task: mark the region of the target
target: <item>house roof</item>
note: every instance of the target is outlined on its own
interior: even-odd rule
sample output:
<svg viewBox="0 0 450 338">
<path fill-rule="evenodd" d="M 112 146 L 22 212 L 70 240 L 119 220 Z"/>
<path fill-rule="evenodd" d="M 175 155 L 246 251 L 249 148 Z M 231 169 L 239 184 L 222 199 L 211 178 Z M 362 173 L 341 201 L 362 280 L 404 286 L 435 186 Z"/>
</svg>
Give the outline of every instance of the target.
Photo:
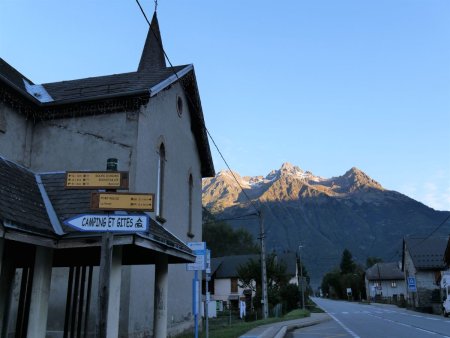
<svg viewBox="0 0 450 338">
<path fill-rule="evenodd" d="M 215 278 L 231 278 L 239 276 L 237 272 L 238 267 L 245 264 L 250 260 L 258 261 L 260 257 L 258 254 L 253 254 L 251 255 L 235 255 L 216 258 L 211 258 L 211 274 L 215 274 Z"/>
<path fill-rule="evenodd" d="M 369 280 L 404 280 L 404 275 L 399 266 L 397 262 L 390 262 L 388 263 L 377 263 L 372 266 L 366 270 L 366 278 Z"/>
<path fill-rule="evenodd" d="M 403 246 L 403 256 L 406 250 L 409 252 L 414 265 L 417 270 L 422 270 L 445 269 L 446 265 L 444 261 L 444 256 L 448 240 L 448 236 L 427 237 L 409 236 L 404 239 Z"/>
<path fill-rule="evenodd" d="M 0 98 L 16 107 L 20 106 L 18 110 L 30 116 L 35 121 L 81 115 L 98 114 L 100 102 L 106 106 L 104 112 L 115 112 L 121 105 L 111 100 L 126 99 L 134 102 L 126 105 L 127 109 L 137 109 L 138 105 L 146 104 L 151 97 L 176 82 L 180 83 L 186 94 L 191 115 L 191 124 L 201 161 L 202 177 L 210 177 L 215 175 L 202 108 L 193 66 L 189 65 L 166 67 L 157 17 L 155 12 L 150 26 L 137 71 L 133 72 L 66 81 L 40 84 L 35 84 L 10 65 L 4 60 L 0 58 L 0 87 L 7 88 L 14 93 L 19 93 L 17 98 L 9 92 L 0 91 Z M 82 109 L 77 109 L 77 105 L 82 105 Z"/>
<path fill-rule="evenodd" d="M 46 173 L 36 174 L 29 170 L 4 158 L 0 158 L 0 235 L 5 238 L 20 242 L 53 247 L 57 249 L 71 249 L 85 247 L 99 247 L 101 243 L 101 233 L 95 232 L 81 232 L 65 225 L 63 221 L 78 214 L 93 213 L 90 209 L 90 200 L 91 190 L 71 190 L 65 189 L 65 173 Z M 128 246 L 129 256 L 136 255 L 136 259 L 127 260 L 128 264 L 149 263 L 152 259 L 139 257 L 138 253 L 149 256 L 145 249 L 153 249 L 169 255 L 169 263 L 192 262 L 195 258 L 190 249 L 180 240 L 166 229 L 151 219 L 148 233 L 120 233 L 114 241 Z M 139 246 L 140 249 L 131 250 L 131 246 Z"/>
</svg>

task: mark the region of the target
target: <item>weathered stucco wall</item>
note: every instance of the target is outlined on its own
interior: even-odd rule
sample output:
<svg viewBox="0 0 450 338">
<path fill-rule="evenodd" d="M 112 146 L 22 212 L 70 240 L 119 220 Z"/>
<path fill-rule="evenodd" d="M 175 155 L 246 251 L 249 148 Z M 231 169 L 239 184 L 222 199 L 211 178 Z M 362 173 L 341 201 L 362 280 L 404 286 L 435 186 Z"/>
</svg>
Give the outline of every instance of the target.
<svg viewBox="0 0 450 338">
<path fill-rule="evenodd" d="M 192 133 L 189 113 L 186 99 L 180 86 L 176 84 L 169 90 L 163 91 L 151 99 L 148 105 L 140 112 L 136 152 L 136 170 L 134 178 L 129 177 L 134 190 L 138 192 L 156 192 L 159 155 L 158 149 L 163 141 L 166 152 L 164 200 L 165 202 L 163 216 L 166 220 L 164 227 L 184 242 L 193 241 L 201 241 L 201 177 L 200 162 L 195 141 Z M 185 264 L 169 265 L 168 314 L 169 333 L 173 334 L 193 324 L 192 309 L 192 286 L 193 272 L 187 271 Z M 129 286 L 130 290 L 141 289 L 139 293 L 131 293 L 127 307 L 130 309 L 128 318 L 120 318 L 129 329 L 137 327 L 145 331 L 152 327 L 153 317 L 146 318 L 146 314 L 153 308 L 153 279 L 147 288 L 142 289 L 142 280 L 139 275 L 143 272 L 142 267 L 134 267 L 130 268 Z M 188 238 L 189 196 L 189 174 L 193 177 L 192 221 L 194 238 Z M 177 111 L 177 95 L 183 100 L 183 110 L 181 116 Z M 153 267 L 148 267 L 150 275 L 154 276 Z"/>
<path fill-rule="evenodd" d="M 11 110 L 11 108 L 0 103 L 0 155 L 10 160 L 27 167 L 29 166 L 29 157 L 30 151 L 29 146 L 32 140 L 32 131 L 33 127 L 31 121 L 26 120 L 24 116 L 20 115 L 16 112 Z"/>
<path fill-rule="evenodd" d="M 38 172 L 74 170 L 105 170 L 107 158 L 113 157 L 119 159 L 119 170 L 130 171 L 130 192 L 157 192 L 159 145 L 164 142 L 166 152 L 164 201 L 165 205 L 163 217 L 168 221 L 163 226 L 183 241 L 201 241 L 201 166 L 196 144 L 192 132 L 187 102 L 181 87 L 176 83 L 168 90 L 162 91 L 138 112 L 129 112 L 99 115 L 79 118 L 57 119 L 37 124 L 34 129 L 30 163 L 31 168 Z M 149 266 L 122 267 L 121 307 L 119 332 L 133 332 L 136 337 L 148 336 L 152 332 L 153 318 L 154 266 Z M 169 333 L 173 334 L 193 326 L 192 301 L 192 284 L 193 272 L 187 272 L 185 264 L 169 265 L 168 316 Z M 52 280 L 52 295 L 50 305 L 54 316 L 63 316 L 66 293 L 66 273 L 59 272 Z M 193 238 L 188 238 L 189 198 L 189 175 L 193 177 L 192 212 Z M 56 333 L 62 326 L 64 318 L 55 319 L 50 313 L 49 322 L 49 329 Z M 180 115 L 177 110 L 177 96 L 183 100 L 183 111 Z M 93 312 L 96 307 L 96 295 L 94 292 L 91 305 Z M 154 219 L 156 213 L 150 213 Z M 58 287 L 62 282 L 65 287 Z M 98 283 L 95 277 L 93 283 Z"/>
<path fill-rule="evenodd" d="M 33 137 L 31 164 L 32 169 L 39 172 L 73 170 L 106 170 L 106 160 L 111 157 L 119 158 L 119 170 L 131 170 L 131 159 L 135 145 L 137 129 L 137 113 L 115 113 L 113 114 L 102 114 L 80 118 L 58 119 L 40 122 L 36 125 Z"/>
</svg>

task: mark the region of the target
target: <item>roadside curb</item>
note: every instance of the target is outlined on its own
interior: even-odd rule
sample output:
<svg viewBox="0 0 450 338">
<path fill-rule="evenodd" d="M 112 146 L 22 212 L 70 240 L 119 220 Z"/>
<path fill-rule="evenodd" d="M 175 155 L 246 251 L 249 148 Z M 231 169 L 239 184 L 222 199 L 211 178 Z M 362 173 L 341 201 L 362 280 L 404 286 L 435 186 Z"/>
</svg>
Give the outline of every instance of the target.
<svg viewBox="0 0 450 338">
<path fill-rule="evenodd" d="M 292 331 L 298 329 L 315 325 L 331 320 L 331 317 L 325 313 L 319 318 L 312 319 L 309 317 L 291 321 L 281 322 L 277 325 L 265 325 L 254 329 L 239 337 L 240 338 L 283 338 L 287 333 Z"/>
<path fill-rule="evenodd" d="M 302 323 L 295 324 L 283 326 L 279 331 L 274 337 L 275 338 L 282 338 L 288 333 L 294 331 L 294 330 L 312 326 L 331 320 L 331 319 L 328 315 L 326 318 L 320 319 L 315 320 L 310 322 Z"/>
</svg>

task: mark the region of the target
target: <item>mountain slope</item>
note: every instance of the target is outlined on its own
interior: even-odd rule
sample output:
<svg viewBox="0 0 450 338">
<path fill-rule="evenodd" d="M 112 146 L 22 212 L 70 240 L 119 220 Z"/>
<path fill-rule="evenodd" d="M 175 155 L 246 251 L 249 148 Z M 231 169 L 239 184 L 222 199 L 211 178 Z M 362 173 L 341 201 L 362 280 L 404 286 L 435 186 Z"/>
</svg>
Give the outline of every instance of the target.
<svg viewBox="0 0 450 338">
<path fill-rule="evenodd" d="M 381 185 L 357 168 L 351 168 L 344 175 L 327 179 L 312 174 L 286 162 L 280 169 L 270 172 L 267 176 L 245 177 L 226 171 L 219 172 L 214 178 L 205 179 L 203 183 L 203 205 L 218 219 L 227 219 L 255 213 L 254 205 L 263 211 L 266 238 L 266 244 L 269 250 L 296 252 L 302 243 L 302 256 L 315 285 L 319 284 L 323 274 L 339 264 L 343 249 L 348 248 L 359 263 L 364 264 L 367 257 L 376 256 L 388 261 L 399 259 L 399 254 L 403 237 L 408 234 L 430 234 L 449 213 L 434 210 L 400 193 L 384 189 Z M 227 221 L 234 227 L 243 227 L 250 231 L 255 237 L 259 237 L 259 224 L 256 217 Z M 449 225 L 441 229 L 444 233 L 448 233 Z M 250 203 L 241 188 L 252 201 Z"/>
</svg>

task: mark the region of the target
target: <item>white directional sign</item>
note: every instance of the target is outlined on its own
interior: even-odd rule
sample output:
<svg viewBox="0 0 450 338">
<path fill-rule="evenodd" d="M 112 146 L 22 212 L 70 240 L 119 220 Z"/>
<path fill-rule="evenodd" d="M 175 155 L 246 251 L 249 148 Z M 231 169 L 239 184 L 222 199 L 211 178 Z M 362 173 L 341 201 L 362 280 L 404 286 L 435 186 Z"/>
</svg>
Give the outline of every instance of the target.
<svg viewBox="0 0 450 338">
<path fill-rule="evenodd" d="M 204 242 L 191 242 L 187 243 L 187 245 L 193 252 L 196 256 L 196 260 L 195 263 L 188 263 L 187 266 L 187 270 L 190 271 L 201 270 L 205 270 L 206 268 L 206 243 Z"/>
<path fill-rule="evenodd" d="M 147 231 L 149 223 L 149 218 L 145 215 L 115 215 L 93 214 L 83 214 L 64 221 L 65 224 L 74 228 L 80 231 L 103 232 L 109 231 L 112 232 L 142 232 Z"/>
</svg>

